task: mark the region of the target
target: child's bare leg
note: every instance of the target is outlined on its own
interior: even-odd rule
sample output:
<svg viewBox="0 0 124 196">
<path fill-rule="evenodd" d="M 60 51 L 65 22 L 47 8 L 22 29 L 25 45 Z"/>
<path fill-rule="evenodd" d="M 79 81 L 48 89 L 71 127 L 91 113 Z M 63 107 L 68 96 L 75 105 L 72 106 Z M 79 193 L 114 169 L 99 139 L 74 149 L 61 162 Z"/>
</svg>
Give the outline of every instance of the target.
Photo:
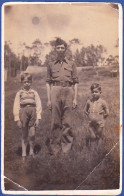
<svg viewBox="0 0 124 196">
<path fill-rule="evenodd" d="M 26 142 L 23 138 L 22 140 L 22 157 L 25 157 L 26 155 L 27 142 L 27 140 Z"/>
<path fill-rule="evenodd" d="M 27 127 L 22 127 L 22 157 L 25 157 L 26 155 L 26 150 L 28 142 L 28 127 L 26 126 Z"/>
<path fill-rule="evenodd" d="M 35 135 L 35 128 L 34 127 L 30 127 L 29 130 L 29 139 L 30 149 L 29 153 L 30 155 L 34 155 L 34 149 Z"/>
<path fill-rule="evenodd" d="M 96 137 L 96 135 L 95 135 L 93 127 L 89 124 L 88 131 L 89 133 L 86 139 L 86 146 L 90 148 L 92 145 L 93 141 L 95 141 Z"/>
<path fill-rule="evenodd" d="M 103 139 L 103 127 L 98 127 L 97 132 L 97 138 L 100 139 L 100 138 Z"/>
<path fill-rule="evenodd" d="M 97 135 L 98 145 L 101 145 L 103 138 L 103 127 L 99 127 L 97 131 Z"/>
<path fill-rule="evenodd" d="M 89 127 L 89 131 L 91 139 L 96 139 L 96 136 L 92 127 Z"/>
</svg>

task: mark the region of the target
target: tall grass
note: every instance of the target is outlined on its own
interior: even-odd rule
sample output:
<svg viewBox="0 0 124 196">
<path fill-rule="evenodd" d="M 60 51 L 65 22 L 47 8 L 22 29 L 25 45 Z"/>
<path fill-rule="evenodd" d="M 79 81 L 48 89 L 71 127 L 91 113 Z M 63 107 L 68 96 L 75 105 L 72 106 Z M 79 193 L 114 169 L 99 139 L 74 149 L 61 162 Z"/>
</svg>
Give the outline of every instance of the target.
<svg viewBox="0 0 124 196">
<path fill-rule="evenodd" d="M 87 176 L 105 157 L 106 153 L 108 153 L 111 149 L 119 140 L 119 130 L 116 128 L 119 124 L 119 83 L 118 78 L 111 78 L 109 74 L 105 74 L 106 72 L 106 68 L 100 70 L 98 75 L 92 70 L 83 70 L 79 72 L 79 81 L 80 81 L 78 89 L 78 105 L 77 109 L 72 111 L 72 123 L 74 135 L 74 143 L 71 151 L 67 155 L 61 154 L 57 158 L 52 159 L 48 153 L 47 144 L 46 142 L 49 137 L 50 129 L 51 112 L 47 109 L 47 97 L 45 84 L 46 72 L 44 72 L 37 74 L 33 73 L 33 82 L 32 86 L 39 94 L 42 101 L 43 111 L 39 129 L 36 133 L 36 144 L 39 144 L 41 148 L 40 152 L 36 156 L 34 160 L 29 158 L 26 163 L 22 166 L 21 160 L 21 156 L 18 156 L 17 153 L 18 147 L 21 146 L 21 132 L 16 126 L 13 120 L 12 109 L 15 95 L 17 91 L 20 87 L 19 83 L 12 80 L 6 82 L 5 89 L 5 159 L 5 175 L 6 175 L 29 190 L 48 190 L 52 189 L 60 190 L 75 189 Z M 95 142 L 90 150 L 86 145 L 87 129 L 87 120 L 83 113 L 85 104 L 87 99 L 90 95 L 90 87 L 93 82 L 97 82 L 101 84 L 102 90 L 102 97 L 107 101 L 110 112 L 110 116 L 107 118 L 104 133 L 105 138 L 102 144 L 99 147 Z M 119 188 L 119 149 L 117 149 L 116 153 L 113 153 L 109 158 L 109 165 L 114 161 L 114 168 L 116 168 L 114 174 L 117 178 L 115 184 L 108 183 L 105 187 L 105 189 L 114 188 Z M 102 172 L 105 170 L 105 165 L 103 165 Z M 94 176 L 92 181 L 98 179 Z M 93 189 L 92 183 L 90 188 Z M 100 179 L 102 183 L 102 175 Z M 98 185 L 96 189 L 99 189 L 99 185 Z M 104 186 L 101 188 L 104 189 Z"/>
</svg>

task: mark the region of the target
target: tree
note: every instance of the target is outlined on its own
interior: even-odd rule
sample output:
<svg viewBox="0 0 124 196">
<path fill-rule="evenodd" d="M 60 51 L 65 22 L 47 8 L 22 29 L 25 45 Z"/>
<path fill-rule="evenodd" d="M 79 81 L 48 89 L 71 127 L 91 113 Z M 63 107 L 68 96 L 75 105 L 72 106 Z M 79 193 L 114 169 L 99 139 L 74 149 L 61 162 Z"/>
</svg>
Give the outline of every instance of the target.
<svg viewBox="0 0 124 196">
<path fill-rule="evenodd" d="M 41 66 L 42 63 L 40 59 L 41 53 L 41 52 L 43 48 L 41 41 L 38 39 L 36 39 L 32 44 L 32 46 L 31 51 L 32 49 L 32 54 L 30 58 L 31 65 L 36 65 Z"/>
<path fill-rule="evenodd" d="M 80 53 L 78 49 L 77 49 L 74 55 L 74 59 L 76 64 L 78 65 L 76 66 L 94 66 L 92 67 L 98 66 L 99 62 L 100 60 L 100 62 L 104 60 L 104 58 L 102 56 L 103 53 L 106 52 L 106 49 L 101 45 L 96 46 L 96 48 L 92 43 L 90 46 L 86 47 L 82 47 L 80 51 Z"/>
<path fill-rule="evenodd" d="M 85 66 L 85 51 L 84 53 L 85 49 L 84 46 L 79 53 L 79 50 L 77 49 L 74 55 L 74 60 L 78 68 L 78 65 L 80 67 L 81 66 Z"/>
<path fill-rule="evenodd" d="M 5 42 L 4 47 L 4 66 L 5 68 L 8 72 L 8 76 L 15 77 L 17 73 L 17 70 L 20 70 L 20 66 L 19 59 L 12 51 L 10 47 L 8 42 Z"/>
</svg>

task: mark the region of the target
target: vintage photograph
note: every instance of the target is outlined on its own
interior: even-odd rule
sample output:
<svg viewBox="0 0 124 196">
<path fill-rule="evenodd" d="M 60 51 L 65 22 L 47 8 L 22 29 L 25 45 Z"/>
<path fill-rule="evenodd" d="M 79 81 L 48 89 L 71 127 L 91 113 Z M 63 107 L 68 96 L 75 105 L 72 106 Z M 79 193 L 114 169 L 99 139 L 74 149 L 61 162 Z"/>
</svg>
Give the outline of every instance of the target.
<svg viewBox="0 0 124 196">
<path fill-rule="evenodd" d="M 2 166 L 1 170 L 2 184 L 2 192 L 8 194 L 45 194 L 50 195 L 54 194 L 65 195 L 84 195 L 93 194 L 116 195 L 121 193 L 122 183 L 122 8 L 120 4 L 116 3 L 50 3 L 30 3 L 14 3 L 10 2 L 3 5 L 2 10 L 2 73 L 3 100 L 4 102 L 2 112 L 3 121 L 2 130 Z"/>
</svg>

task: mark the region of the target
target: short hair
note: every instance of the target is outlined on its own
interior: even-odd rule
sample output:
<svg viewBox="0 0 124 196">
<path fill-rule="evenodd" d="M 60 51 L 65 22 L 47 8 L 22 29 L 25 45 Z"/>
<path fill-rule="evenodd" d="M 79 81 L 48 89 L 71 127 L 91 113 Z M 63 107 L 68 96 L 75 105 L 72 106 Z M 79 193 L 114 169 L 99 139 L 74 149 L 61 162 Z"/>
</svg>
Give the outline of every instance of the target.
<svg viewBox="0 0 124 196">
<path fill-rule="evenodd" d="M 90 88 L 92 92 L 94 90 L 92 89 L 97 89 L 101 92 L 102 92 L 101 89 L 101 88 L 100 84 L 96 83 L 93 83 Z"/>
<path fill-rule="evenodd" d="M 64 45 L 67 50 L 67 43 L 63 40 L 61 38 L 57 38 L 55 42 L 55 47 L 59 45 Z"/>
<path fill-rule="evenodd" d="M 32 82 L 32 75 L 26 72 L 22 74 L 21 77 L 21 82 L 25 81 L 23 80 L 27 80 L 31 82 Z"/>
</svg>

